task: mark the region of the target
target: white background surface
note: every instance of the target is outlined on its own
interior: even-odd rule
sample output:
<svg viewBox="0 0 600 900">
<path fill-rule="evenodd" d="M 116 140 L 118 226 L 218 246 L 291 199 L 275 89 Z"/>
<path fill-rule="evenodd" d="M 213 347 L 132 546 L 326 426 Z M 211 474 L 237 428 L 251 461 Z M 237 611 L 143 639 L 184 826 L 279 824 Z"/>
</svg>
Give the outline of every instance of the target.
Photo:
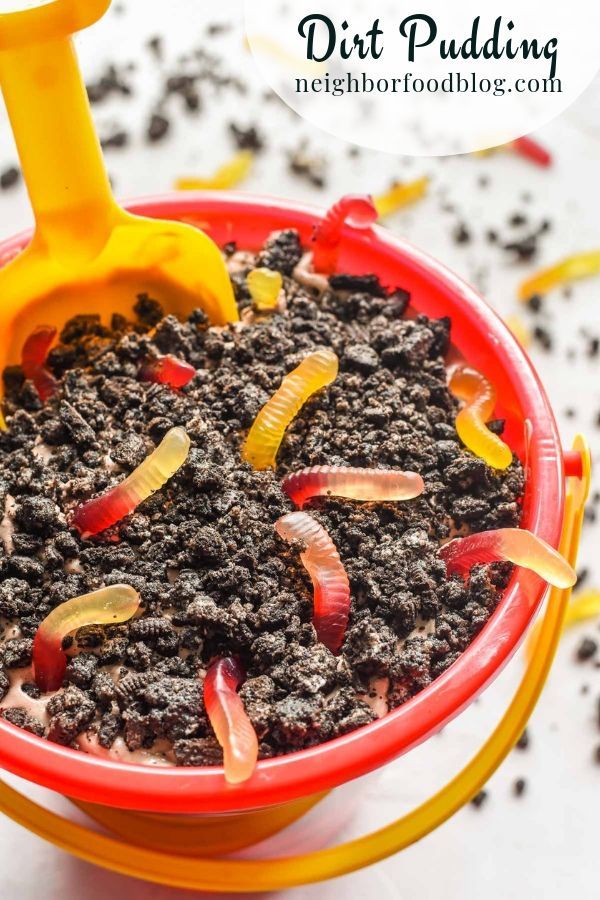
<svg viewBox="0 0 600 900">
<path fill-rule="evenodd" d="M 133 135 L 130 148 L 108 152 L 108 167 L 120 196 L 168 191 L 177 175 L 208 175 L 233 152 L 224 123 L 232 119 L 243 125 L 263 117 L 269 149 L 260 157 L 244 189 L 325 202 L 348 191 L 382 191 L 392 179 L 432 175 L 431 197 L 387 223 L 483 289 L 492 304 L 505 314 L 518 313 L 525 323 L 533 321 L 514 300 L 518 282 L 534 267 L 509 265 L 503 253 L 483 239 L 487 226 L 509 235 L 508 215 L 525 209 L 534 223 L 551 217 L 554 227 L 542 244 L 541 264 L 572 252 L 600 246 L 598 167 L 600 156 L 600 89 L 592 90 L 578 105 L 538 135 L 556 154 L 553 171 L 541 171 L 505 152 L 485 159 L 411 160 L 365 152 L 353 160 L 344 145 L 307 127 L 276 102 L 265 104 L 249 55 L 244 51 L 240 28 L 218 40 L 230 51 L 230 63 L 254 89 L 246 100 L 227 94 L 216 100 L 207 93 L 205 114 L 197 118 L 175 115 L 169 140 L 150 146 L 143 141 L 144 122 L 159 93 L 160 79 L 145 45 L 147 37 L 162 32 L 166 48 L 166 68 L 188 49 L 205 42 L 205 23 L 239 19 L 240 5 L 234 0 L 224 0 L 218 14 L 191 0 L 129 0 L 123 15 L 112 12 L 78 42 L 88 78 L 100 71 L 106 61 L 139 62 L 133 80 L 140 90 L 134 100 L 120 99 L 94 110 L 104 135 L 113 123 L 124 123 Z M 407 900 L 455 900 L 521 898 L 560 900 L 568 893 L 582 900 L 600 897 L 599 831 L 600 767 L 592 760 L 600 735 L 596 709 L 600 688 L 600 670 L 573 662 L 575 646 L 583 633 L 599 635 L 596 622 L 566 635 L 550 681 L 531 725 L 531 749 L 514 752 L 489 784 L 489 798 L 483 809 L 465 808 L 439 831 L 400 856 L 338 882 L 288 892 L 293 900 L 328 900 L 342 894 L 356 900 L 374 896 Z M 523 661 L 517 658 L 484 697 L 440 736 L 385 770 L 378 782 L 369 785 L 366 801 L 348 833 L 356 834 L 393 819 L 456 771 L 494 723 L 521 671 Z M 568 301 L 557 291 L 546 302 L 545 318 L 552 321 L 558 344 L 553 355 L 531 350 L 553 402 L 566 443 L 578 429 L 589 434 L 597 458 L 600 443 L 595 423 L 600 411 L 599 360 L 586 359 L 581 328 L 600 335 L 600 278 L 578 285 Z M 111 896 L 142 900 L 174 900 L 186 894 L 121 878 L 73 860 L 10 822 L 0 819 L 0 896 L 9 900 L 98 900 Z M 294 147 L 303 133 L 331 160 L 327 191 L 321 193 L 288 174 L 285 150 Z M 31 219 L 23 187 L 0 194 L 0 238 L 26 226 Z M 600 572 L 594 567 L 597 529 L 587 528 L 583 556 L 591 568 L 590 584 L 598 584 Z M 15 159 L 7 124 L 0 112 L 0 166 Z M 450 237 L 455 224 L 472 221 L 473 242 L 458 247 Z M 526 796 L 516 799 L 511 792 L 515 778 L 522 776 L 528 780 Z M 456 206 L 457 213 L 441 211 L 440 196 Z M 489 188 L 477 189 L 480 175 L 489 175 Z M 569 362 L 565 352 L 576 347 L 581 358 Z M 525 190 L 534 197 L 526 207 L 519 199 Z M 578 410 L 575 419 L 563 415 L 568 406 Z"/>
</svg>

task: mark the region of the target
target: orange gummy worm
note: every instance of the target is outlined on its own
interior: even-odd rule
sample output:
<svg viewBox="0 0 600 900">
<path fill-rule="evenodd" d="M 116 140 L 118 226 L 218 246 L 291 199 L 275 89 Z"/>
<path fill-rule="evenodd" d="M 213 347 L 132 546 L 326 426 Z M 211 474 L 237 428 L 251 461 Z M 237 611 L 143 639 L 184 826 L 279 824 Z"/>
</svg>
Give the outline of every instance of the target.
<svg viewBox="0 0 600 900">
<path fill-rule="evenodd" d="M 350 610 L 350 587 L 348 577 L 332 539 L 324 528 L 308 514 L 303 512 L 294 512 L 281 517 L 275 525 L 278 535 L 287 542 L 300 541 L 307 548 L 299 555 L 312 580 L 314 589 L 314 605 L 313 622 L 319 640 L 333 653 L 337 653 L 344 639 Z"/>
<path fill-rule="evenodd" d="M 161 488 L 178 470 L 186 462 L 191 442 L 184 428 L 178 427 L 170 430 L 165 436 L 158 447 L 122 482 L 98 497 L 86 502 L 76 508 L 71 518 L 71 524 L 78 529 L 84 538 L 102 532 L 134 511 L 139 504 Z"/>
<path fill-rule="evenodd" d="M 533 571 L 553 586 L 562 589 L 570 588 L 576 583 L 577 577 L 575 571 L 563 557 L 547 543 L 529 531 L 516 528 L 504 528 L 478 533 L 467 537 L 454 539 L 441 548 L 440 556 L 446 564 L 448 574 L 467 574 L 474 565 L 498 561 L 508 561 Z"/>
<path fill-rule="evenodd" d="M 248 275 L 246 281 L 252 299 L 258 310 L 271 310 L 276 308 L 279 296 L 283 283 L 283 278 L 280 272 L 264 268 L 258 268 L 251 271 Z"/>
<path fill-rule="evenodd" d="M 282 482 L 282 488 L 300 509 L 311 498 L 317 496 L 333 496 L 362 501 L 397 501 L 413 499 L 423 493 L 424 485 L 422 477 L 416 473 L 387 469 L 356 468 L 343 466 L 313 466 L 288 475 Z"/>
<path fill-rule="evenodd" d="M 209 667 L 204 683 L 203 693 L 205 709 L 218 741 L 223 750 L 225 777 L 228 782 L 234 784 L 246 781 L 252 774 L 256 765 L 258 754 L 258 742 L 255 730 L 245 710 L 237 691 L 244 678 L 244 673 L 240 663 L 235 658 L 220 658 Z"/>
<path fill-rule="evenodd" d="M 62 649 L 63 639 L 70 633 L 84 626 L 121 623 L 131 618 L 139 608 L 140 596 L 132 587 L 124 584 L 116 584 L 64 602 L 50 612 L 40 625 L 36 633 L 33 644 L 33 665 L 36 684 L 44 692 L 58 690 L 62 684 L 67 664 L 66 656 Z"/>
<path fill-rule="evenodd" d="M 600 250 L 596 250 L 571 256 L 555 265 L 537 273 L 522 283 L 519 289 L 519 299 L 526 301 L 536 295 L 544 294 L 556 287 L 571 281 L 595 275 L 600 273 Z"/>
<path fill-rule="evenodd" d="M 297 368 L 284 377 L 280 387 L 259 412 L 249 432 L 243 450 L 243 459 L 249 463 L 256 469 L 264 469 L 274 467 L 278 450 L 287 428 L 312 394 L 329 384 L 338 376 L 338 359 L 335 353 L 326 349 L 321 349 L 308 355 Z"/>
<path fill-rule="evenodd" d="M 458 365 L 454 368 L 450 376 L 449 385 L 450 391 L 459 399 L 465 401 L 466 405 L 457 415 L 455 425 L 460 438 L 468 449 L 495 469 L 505 469 L 512 463 L 512 452 L 506 443 L 486 427 L 486 423 L 492 415 L 496 400 L 495 390 L 490 382 L 479 372 L 471 367 Z"/>
</svg>

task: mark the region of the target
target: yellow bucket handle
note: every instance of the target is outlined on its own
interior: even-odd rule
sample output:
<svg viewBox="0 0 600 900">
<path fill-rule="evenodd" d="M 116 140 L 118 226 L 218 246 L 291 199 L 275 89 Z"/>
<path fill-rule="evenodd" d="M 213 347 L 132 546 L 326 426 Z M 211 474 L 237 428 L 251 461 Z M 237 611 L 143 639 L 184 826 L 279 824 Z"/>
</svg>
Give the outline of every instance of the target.
<svg viewBox="0 0 600 900">
<path fill-rule="evenodd" d="M 111 870 L 143 880 L 189 890 L 239 893 L 273 891 L 344 875 L 384 859 L 414 843 L 442 824 L 477 793 L 513 748 L 521 735 L 541 693 L 557 648 L 571 591 L 552 588 L 539 633 L 537 647 L 528 664 L 520 685 L 499 724 L 483 746 L 458 775 L 424 803 L 396 821 L 377 831 L 337 847 L 297 856 L 262 860 L 227 860 L 175 855 L 132 846 L 113 838 L 98 834 L 44 809 L 0 781 L 0 810 L 26 828 L 79 858 Z M 582 455 L 582 478 L 569 478 L 560 550 L 572 565 L 576 564 L 583 521 L 584 508 L 590 486 L 590 454 L 585 440 L 578 435 L 573 448 Z"/>
</svg>

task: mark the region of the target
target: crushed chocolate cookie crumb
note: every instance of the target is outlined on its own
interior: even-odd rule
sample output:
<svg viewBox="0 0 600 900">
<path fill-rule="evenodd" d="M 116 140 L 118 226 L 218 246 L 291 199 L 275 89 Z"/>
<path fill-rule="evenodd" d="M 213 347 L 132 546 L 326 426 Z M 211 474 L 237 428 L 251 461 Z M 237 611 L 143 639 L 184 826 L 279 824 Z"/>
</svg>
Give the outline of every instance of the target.
<svg viewBox="0 0 600 900">
<path fill-rule="evenodd" d="M 147 140 L 152 143 L 156 143 L 164 138 L 168 132 L 170 127 L 170 120 L 164 115 L 155 111 L 151 116 L 146 131 Z"/>
<path fill-rule="evenodd" d="M 467 226 L 464 222 L 460 222 L 455 228 L 453 232 L 453 239 L 456 244 L 466 244 L 471 242 L 472 236 L 470 231 Z"/>
<path fill-rule="evenodd" d="M 128 145 L 129 141 L 129 133 L 121 129 L 113 132 L 101 140 L 101 145 L 104 150 L 109 149 L 122 148 Z"/>
<path fill-rule="evenodd" d="M 97 80 L 87 84 L 87 91 L 89 100 L 91 104 L 96 104 L 102 102 L 108 97 L 114 94 L 124 96 L 128 96 L 132 94 L 132 89 L 131 85 L 127 79 L 127 69 L 119 69 L 111 63 Z"/>
<path fill-rule="evenodd" d="M 7 190 L 19 183 L 21 176 L 21 172 L 19 168 L 14 166 L 12 166 L 0 172 L 0 189 Z"/>
<path fill-rule="evenodd" d="M 521 797 L 526 792 L 527 786 L 527 781 L 523 778 L 519 778 L 514 781 L 513 787 L 513 793 L 515 797 Z"/>
<path fill-rule="evenodd" d="M 298 147 L 289 153 L 289 169 L 292 173 L 301 177 L 309 182 L 313 186 L 319 188 L 325 188 L 325 182 L 326 162 L 323 156 L 309 152 L 307 141 L 302 141 Z"/>
<path fill-rule="evenodd" d="M 114 753 L 159 752 L 176 765 L 216 764 L 223 758 L 203 708 L 202 683 L 208 666 L 217 656 L 239 655 L 248 677 L 239 692 L 258 736 L 262 759 L 315 745 L 364 725 L 410 698 L 447 669 L 480 631 L 496 607 L 511 574 L 511 565 L 476 566 L 468 580 L 447 576 L 437 549 L 456 529 L 466 532 L 519 525 L 524 476 L 518 462 L 497 473 L 462 447 L 454 426 L 457 404 L 448 391 L 445 358 L 451 339 L 450 319 L 404 318 L 410 295 L 400 287 L 383 287 L 375 276 L 336 275 L 318 299 L 292 276 L 305 249 L 294 229 L 272 233 L 258 254 L 246 254 L 247 268 L 266 266 L 284 275 L 285 310 L 241 325 L 211 328 L 200 310 L 183 322 L 164 314 L 153 297 L 139 295 L 134 322 L 116 316 L 108 328 L 95 316 L 79 315 L 66 324 L 47 362 L 58 382 L 57 393 L 43 406 L 17 366 L 5 372 L 7 431 L 0 432 L 0 497 L 11 497 L 12 552 L 1 554 L 0 615 L 7 624 L 0 636 L 0 695 L 17 679 L 31 684 L 31 642 L 41 620 L 59 604 L 104 585 L 128 583 L 142 595 L 141 616 L 122 625 L 84 627 L 63 642 L 68 661 L 63 687 L 45 703 L 47 721 L 36 720 L 24 709 L 3 710 L 6 719 L 66 746 L 80 746 L 84 736 Z M 419 498 L 403 503 L 364 504 L 325 497 L 311 503 L 310 512 L 330 532 L 352 585 L 350 620 L 338 657 L 318 642 L 312 622 L 313 591 L 296 549 L 279 540 L 273 524 L 293 507 L 280 485 L 283 476 L 302 467 L 322 464 L 397 468 L 421 473 L 427 488 Z M 192 444 L 187 462 L 163 489 L 106 532 L 86 541 L 68 524 L 73 507 L 111 488 L 133 470 L 174 426 L 184 426 Z M 308 400 L 284 435 L 275 471 L 253 471 L 241 458 L 242 441 L 260 409 L 302 357 L 321 347 L 333 348 L 341 361 L 338 379 Z M 173 354 L 196 368 L 196 377 L 180 391 L 138 380 L 139 365 L 150 356 Z M 240 309 L 248 302 L 242 279 L 231 276 Z M 228 248 L 228 265 L 238 265 L 236 247 Z"/>
<path fill-rule="evenodd" d="M 489 794 L 487 790 L 481 790 L 470 802 L 473 807 L 477 809 L 481 808 L 488 800 Z"/>
<path fill-rule="evenodd" d="M 242 151 L 247 150 L 258 153 L 263 150 L 265 145 L 263 137 L 255 126 L 250 126 L 246 128 L 242 128 L 232 121 L 229 125 L 229 130 L 233 138 L 237 148 Z"/>
<path fill-rule="evenodd" d="M 595 657 L 598 649 L 598 645 L 597 641 L 590 637 L 585 636 L 581 640 L 576 651 L 576 657 L 579 662 L 585 662 Z"/>
</svg>

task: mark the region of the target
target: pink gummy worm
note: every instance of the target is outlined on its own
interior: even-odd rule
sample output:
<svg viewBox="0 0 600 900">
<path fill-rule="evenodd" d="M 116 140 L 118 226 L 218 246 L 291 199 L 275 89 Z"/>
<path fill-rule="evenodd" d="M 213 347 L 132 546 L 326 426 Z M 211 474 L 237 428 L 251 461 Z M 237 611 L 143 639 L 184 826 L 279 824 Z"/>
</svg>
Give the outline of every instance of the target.
<svg viewBox="0 0 600 900">
<path fill-rule="evenodd" d="M 512 528 L 505 528 L 478 533 L 464 538 L 454 539 L 441 548 L 440 557 L 445 561 L 448 575 L 456 574 L 467 575 L 474 565 L 500 561 L 508 561 L 531 570 L 555 587 L 566 588 L 573 586 L 577 580 L 576 573 L 564 558 L 547 543 L 527 530 Z"/>
<path fill-rule="evenodd" d="M 144 362 L 139 371 L 139 378 L 143 381 L 154 383 L 165 384 L 175 389 L 182 388 L 192 380 L 196 374 L 196 368 L 172 355 L 166 355 L 156 359 L 150 359 Z"/>
<path fill-rule="evenodd" d="M 313 466 L 286 476 L 282 483 L 282 488 L 296 505 L 302 508 L 309 499 L 316 496 L 334 496 L 361 501 L 398 501 L 412 499 L 420 495 L 424 489 L 423 479 L 416 473 L 385 469 L 356 468 L 343 466 Z"/>
<path fill-rule="evenodd" d="M 26 377 L 32 381 L 41 399 L 44 403 L 56 392 L 57 386 L 56 380 L 46 366 L 46 362 L 49 350 L 57 334 L 57 329 L 51 326 L 40 325 L 27 338 L 22 348 L 21 355 L 21 366 Z"/>
<path fill-rule="evenodd" d="M 258 741 L 255 731 L 236 690 L 244 682 L 245 674 L 239 661 L 231 657 L 218 659 L 209 667 L 204 683 L 204 704 L 209 719 L 218 741 L 223 750 L 224 758 L 225 777 L 228 782 L 235 784 L 246 781 L 252 774 L 256 765 L 258 754 Z"/>
<path fill-rule="evenodd" d="M 337 254 L 341 238 L 342 228 L 346 222 L 355 228 L 364 229 L 377 221 L 378 214 L 371 195 L 345 195 L 335 204 L 328 211 L 321 222 L 316 228 L 313 240 L 313 265 L 315 270 L 323 272 L 333 272 L 337 261 Z"/>
<path fill-rule="evenodd" d="M 298 541 L 306 548 L 300 555 L 302 562 L 310 576 L 314 586 L 314 601 L 313 622 L 319 639 L 333 654 L 338 652 L 344 639 L 350 611 L 350 587 L 348 577 L 332 539 L 324 528 L 308 514 L 303 512 L 294 512 L 281 517 L 275 525 L 278 535 L 287 542 Z"/>
</svg>

